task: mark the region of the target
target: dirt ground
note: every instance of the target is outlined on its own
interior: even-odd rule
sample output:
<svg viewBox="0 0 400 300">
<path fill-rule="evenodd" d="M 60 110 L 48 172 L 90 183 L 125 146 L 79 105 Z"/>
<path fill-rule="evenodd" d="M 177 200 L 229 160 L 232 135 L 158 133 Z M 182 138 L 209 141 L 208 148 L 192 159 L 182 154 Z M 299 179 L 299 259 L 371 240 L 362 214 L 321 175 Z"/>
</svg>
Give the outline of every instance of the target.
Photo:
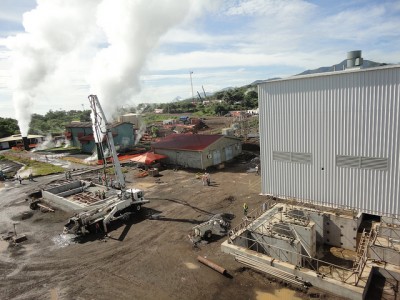
<svg viewBox="0 0 400 300">
<path fill-rule="evenodd" d="M 195 249 L 187 237 L 193 226 L 208 219 L 216 213 L 232 213 L 236 216 L 232 225 L 238 224 L 243 216 L 242 206 L 244 202 L 248 203 L 250 211 L 260 206 L 267 199 L 259 195 L 261 177 L 247 171 L 256 165 L 249 155 L 230 164 L 219 170 L 210 170 L 212 186 L 203 186 L 201 179 L 196 179 L 196 170 L 163 170 L 157 181 L 154 177 L 134 178 L 137 170 L 132 169 L 126 174 L 127 186 L 143 189 L 149 202 L 139 215 L 134 215 L 129 222 L 113 224 L 109 237 L 93 236 L 78 242 L 67 240 L 61 235 L 63 227 L 71 213 L 58 210 L 54 213 L 45 213 L 30 210 L 27 200 L 27 194 L 55 180 L 63 178 L 63 174 L 37 178 L 35 182 L 7 182 L 0 190 L 0 234 L 5 235 L 16 230 L 18 234 L 25 234 L 28 240 L 14 246 L 0 240 L 0 299 L 7 299 L 230 299 L 309 299 L 311 293 L 318 293 L 326 299 L 339 299 L 314 290 L 298 291 L 288 289 L 276 281 L 269 279 L 264 275 L 248 269 L 235 261 L 233 257 L 220 251 L 220 245 L 226 238 L 214 239 L 208 244 L 202 244 Z M 198 262 L 196 258 L 199 254 L 227 269 L 229 276 L 224 276 Z M 161 214 L 161 218 L 153 220 L 148 218 L 151 214 Z"/>
</svg>

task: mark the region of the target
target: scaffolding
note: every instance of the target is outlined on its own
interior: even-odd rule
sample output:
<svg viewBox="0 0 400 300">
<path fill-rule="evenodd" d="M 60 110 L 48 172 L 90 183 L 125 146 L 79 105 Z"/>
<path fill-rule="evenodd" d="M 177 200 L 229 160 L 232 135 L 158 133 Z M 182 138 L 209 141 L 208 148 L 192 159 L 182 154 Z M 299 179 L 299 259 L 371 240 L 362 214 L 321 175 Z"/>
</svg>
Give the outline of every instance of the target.
<svg viewBox="0 0 400 300">
<path fill-rule="evenodd" d="M 228 243 L 235 245 L 241 245 L 246 244 L 248 249 L 260 253 L 265 254 L 275 260 L 273 256 L 281 258 L 280 261 L 289 261 L 289 256 L 294 255 L 298 256 L 300 262 L 294 267 L 298 269 L 305 268 L 314 271 L 318 277 L 324 278 L 325 277 L 334 279 L 351 285 L 358 286 L 361 279 L 365 282 L 363 273 L 367 260 L 368 248 L 375 242 L 377 234 L 373 228 L 370 232 L 364 231 L 361 237 L 354 262 L 351 268 L 345 267 L 312 257 L 302 244 L 308 255 L 279 247 L 275 245 L 269 244 L 253 235 L 246 234 L 246 232 L 256 232 L 266 236 L 283 238 L 302 243 L 296 231 L 287 220 L 283 224 L 281 217 L 276 217 L 280 213 L 288 218 L 295 224 L 306 226 L 310 223 L 309 216 L 303 212 L 301 214 L 299 209 L 291 209 L 283 212 L 282 207 L 276 207 L 274 203 L 269 203 L 268 210 L 264 207 L 254 210 L 243 221 L 230 231 L 228 238 Z M 266 266 L 256 261 L 251 261 L 240 256 L 236 255 L 236 260 L 254 269 L 260 270 L 284 280 L 290 279 L 290 283 L 294 280 L 292 276 L 278 272 L 276 268 Z M 268 218 L 268 221 L 262 221 L 259 219 L 262 214 L 264 220 Z"/>
</svg>

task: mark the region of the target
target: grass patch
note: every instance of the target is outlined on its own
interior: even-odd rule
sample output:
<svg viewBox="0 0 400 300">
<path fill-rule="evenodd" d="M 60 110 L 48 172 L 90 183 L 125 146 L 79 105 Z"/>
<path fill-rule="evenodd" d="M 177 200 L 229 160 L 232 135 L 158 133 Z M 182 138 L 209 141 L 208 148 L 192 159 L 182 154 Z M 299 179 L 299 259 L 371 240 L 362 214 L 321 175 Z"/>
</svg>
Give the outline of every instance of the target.
<svg viewBox="0 0 400 300">
<path fill-rule="evenodd" d="M 85 165 L 96 166 L 97 164 L 97 160 L 90 161 L 86 161 L 83 159 L 81 159 L 73 157 L 63 157 L 59 159 L 61 159 L 67 161 L 68 161 L 79 164 Z"/>
<path fill-rule="evenodd" d="M 115 172 L 114 167 L 108 167 L 106 170 L 106 174 L 112 175 L 116 173 Z M 128 168 L 124 167 L 121 167 L 121 169 L 122 173 L 126 173 L 128 172 Z"/>
<path fill-rule="evenodd" d="M 42 162 L 38 161 L 32 160 L 29 158 L 24 157 L 21 155 L 14 154 L 10 152 L 9 152 L 3 156 L 10 161 L 14 161 L 22 164 L 25 165 L 25 169 L 31 169 L 34 176 L 42 176 L 47 175 L 64 172 L 64 168 L 47 163 Z"/>
<path fill-rule="evenodd" d="M 179 117 L 167 114 L 146 114 L 143 118 L 144 122 L 147 124 L 151 124 L 157 122 L 161 122 L 165 120 L 176 119 Z"/>
</svg>

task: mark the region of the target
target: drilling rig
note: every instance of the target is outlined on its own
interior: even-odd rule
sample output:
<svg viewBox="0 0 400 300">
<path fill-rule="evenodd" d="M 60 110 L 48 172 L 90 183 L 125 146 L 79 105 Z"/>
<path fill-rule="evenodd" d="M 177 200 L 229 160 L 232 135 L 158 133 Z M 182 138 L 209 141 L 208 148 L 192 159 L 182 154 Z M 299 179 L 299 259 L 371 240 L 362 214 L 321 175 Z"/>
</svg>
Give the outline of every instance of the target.
<svg viewBox="0 0 400 300">
<path fill-rule="evenodd" d="M 144 199 L 144 191 L 137 189 L 126 189 L 126 184 L 114 144 L 111 128 L 111 126 L 107 121 L 104 112 L 96 95 L 89 95 L 89 100 L 92 111 L 92 117 L 94 137 L 98 148 L 98 152 L 102 157 L 104 168 L 104 174 L 106 175 L 105 170 L 107 166 L 107 152 L 111 157 L 111 161 L 113 165 L 116 179 L 114 186 L 120 189 L 115 197 L 111 198 L 105 202 L 91 207 L 87 210 L 79 213 L 69 219 L 68 223 L 64 227 L 64 233 L 70 233 L 80 235 L 96 232 L 102 230 L 107 234 L 107 225 L 111 222 L 120 219 L 127 219 L 133 213 L 141 210 L 141 206 L 150 201 Z M 103 141 L 106 141 L 107 148 L 106 150 Z"/>
</svg>

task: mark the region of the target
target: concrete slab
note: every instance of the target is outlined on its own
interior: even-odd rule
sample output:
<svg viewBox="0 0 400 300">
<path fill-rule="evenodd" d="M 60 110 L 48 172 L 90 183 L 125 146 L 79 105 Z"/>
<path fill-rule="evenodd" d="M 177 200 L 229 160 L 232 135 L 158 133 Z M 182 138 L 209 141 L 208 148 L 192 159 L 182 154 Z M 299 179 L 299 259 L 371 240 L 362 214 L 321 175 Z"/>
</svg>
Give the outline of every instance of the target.
<svg viewBox="0 0 400 300">
<path fill-rule="evenodd" d="M 325 290 L 336 295 L 350 299 L 357 300 L 363 299 L 364 287 L 353 286 L 330 278 L 320 276 L 312 270 L 295 268 L 292 264 L 287 263 L 277 260 L 275 260 L 270 257 L 243 247 L 240 247 L 229 243 L 229 241 L 226 241 L 221 244 L 221 251 L 235 256 L 243 256 L 257 261 L 261 265 L 271 266 L 277 269 L 294 275 L 302 278 L 302 280 L 310 282 L 313 286 L 323 290 Z"/>
</svg>

